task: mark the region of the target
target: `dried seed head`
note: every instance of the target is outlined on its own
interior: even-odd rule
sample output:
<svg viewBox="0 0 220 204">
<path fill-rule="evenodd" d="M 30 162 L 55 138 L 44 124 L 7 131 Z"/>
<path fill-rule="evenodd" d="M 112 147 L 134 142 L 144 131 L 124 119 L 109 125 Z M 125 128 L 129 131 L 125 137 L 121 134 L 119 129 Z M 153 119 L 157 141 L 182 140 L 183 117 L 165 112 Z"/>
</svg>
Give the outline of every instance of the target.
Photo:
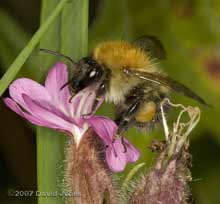
<svg viewBox="0 0 220 204">
<path fill-rule="evenodd" d="M 157 203 L 164 204 L 182 204 L 187 203 L 188 195 L 189 197 L 189 192 L 187 182 L 191 180 L 190 172 L 187 166 L 187 162 L 188 158 L 185 158 L 185 153 L 178 157 L 173 157 L 166 166 L 165 169 L 161 164 L 160 168 L 155 167 L 150 171 L 148 175 L 142 177 L 142 181 L 138 184 L 133 194 L 131 199 L 133 204 L 137 204 L 144 203 L 153 204 Z M 165 158 L 158 157 L 160 160 Z"/>
<path fill-rule="evenodd" d="M 114 183 L 112 177 L 111 173 L 106 165 L 104 153 L 105 148 L 99 138 L 97 137 L 92 129 L 89 129 L 83 136 L 78 147 L 77 148 L 73 140 L 70 142 L 68 150 L 67 167 L 66 174 L 65 178 L 68 191 L 72 192 L 80 196 L 73 196 L 68 198 L 68 203 L 76 204 L 101 204 L 105 203 L 112 204 L 117 204 L 117 191 Z"/>
<path fill-rule="evenodd" d="M 192 130 L 197 124 L 200 118 L 200 110 L 196 107 L 185 107 L 180 104 L 173 104 L 168 100 L 169 104 L 174 107 L 179 107 L 182 109 L 179 114 L 175 123 L 174 124 L 172 129 L 168 126 L 166 118 L 161 105 L 162 116 L 165 134 L 166 136 L 166 144 L 161 147 L 160 142 L 154 142 L 150 147 L 158 153 L 158 156 L 156 160 L 156 164 L 148 174 L 145 173 L 140 181 L 136 186 L 130 200 L 132 204 L 148 203 L 149 204 L 185 204 L 190 194 L 188 186 L 188 183 L 191 179 L 191 174 L 189 168 L 191 165 L 190 160 L 190 156 L 188 152 L 189 143 L 188 141 L 188 137 Z M 188 121 L 184 122 L 183 123 L 182 116 L 184 113 L 188 115 Z"/>
</svg>

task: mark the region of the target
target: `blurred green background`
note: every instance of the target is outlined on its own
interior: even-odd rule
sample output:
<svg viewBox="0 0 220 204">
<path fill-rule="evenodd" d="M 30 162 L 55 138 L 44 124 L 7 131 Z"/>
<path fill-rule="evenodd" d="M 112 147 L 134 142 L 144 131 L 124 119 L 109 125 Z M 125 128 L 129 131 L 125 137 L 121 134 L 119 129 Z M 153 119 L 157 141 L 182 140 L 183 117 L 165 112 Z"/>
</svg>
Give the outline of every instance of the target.
<svg viewBox="0 0 220 204">
<path fill-rule="evenodd" d="M 120 39 L 131 40 L 145 34 L 154 35 L 161 39 L 167 52 L 167 60 L 161 63 L 161 69 L 177 80 L 183 83 L 200 95 L 215 108 L 200 107 L 202 111 L 201 121 L 191 135 L 191 145 L 190 150 L 193 156 L 193 165 L 192 170 L 193 180 L 190 185 L 192 192 L 191 201 L 195 204 L 215 204 L 220 203 L 220 196 L 219 192 L 220 186 L 220 42 L 220 0 L 159 0 L 155 1 L 139 0 L 90 0 L 89 27 L 89 43 L 90 51 L 100 41 L 112 39 Z M 0 107 L 0 203 L 36 203 L 36 197 L 10 197 L 7 193 L 9 189 L 26 190 L 36 190 L 36 155 L 35 128 L 31 126 L 14 113 L 5 107 L 1 99 Z M 40 10 L 41 4 L 40 0 L 1 0 L 0 5 L 0 76 L 4 73 L 39 26 Z M 144 135 L 139 133 L 135 130 L 130 130 L 126 136 L 141 150 L 142 154 L 139 162 L 145 161 L 148 167 L 154 163 L 154 155 L 148 150 L 147 146 L 153 138 L 162 138 L 162 129 L 159 125 L 158 129 Z M 33 78 L 39 68 L 36 50 L 19 73 L 18 77 L 24 76 Z M 172 102 L 180 102 L 186 105 L 200 105 L 179 95 L 172 94 Z M 99 113 L 113 117 L 114 113 L 111 104 L 104 104 Z M 133 165 L 129 165 L 122 176 L 126 174 Z M 3 96 L 7 96 L 7 90 Z M 171 118 L 176 114 L 171 114 Z"/>
</svg>

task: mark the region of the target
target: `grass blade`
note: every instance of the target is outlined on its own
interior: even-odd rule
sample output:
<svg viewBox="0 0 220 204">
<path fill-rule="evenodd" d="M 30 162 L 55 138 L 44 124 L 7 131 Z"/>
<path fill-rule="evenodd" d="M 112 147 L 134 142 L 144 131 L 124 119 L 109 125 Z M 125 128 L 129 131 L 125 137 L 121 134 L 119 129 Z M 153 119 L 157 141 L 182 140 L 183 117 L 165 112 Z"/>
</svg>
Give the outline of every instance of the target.
<svg viewBox="0 0 220 204">
<path fill-rule="evenodd" d="M 18 23 L 17 19 L 8 13 L 5 9 L 1 8 L 0 9 L 0 23 L 1 27 L 0 38 L 0 64 L 1 62 L 0 70 L 3 74 L 14 60 L 19 53 L 25 46 L 31 38 L 30 34 Z M 32 53 L 31 55 L 25 63 L 16 78 L 21 76 L 24 77 L 34 78 L 34 75 L 40 72 L 34 67 L 38 67 L 38 66 L 35 53 Z M 16 38 L 15 36 L 16 33 Z"/>
<path fill-rule="evenodd" d="M 57 16 L 63 8 L 64 6 L 69 0 L 61 0 L 59 4 L 56 7 L 48 18 L 42 25 L 39 29 L 34 35 L 26 46 L 21 52 L 9 68 L 0 81 L 0 97 L 14 78 L 31 53 L 35 47 L 39 42 L 41 38 L 45 33 L 56 18 Z"/>
</svg>

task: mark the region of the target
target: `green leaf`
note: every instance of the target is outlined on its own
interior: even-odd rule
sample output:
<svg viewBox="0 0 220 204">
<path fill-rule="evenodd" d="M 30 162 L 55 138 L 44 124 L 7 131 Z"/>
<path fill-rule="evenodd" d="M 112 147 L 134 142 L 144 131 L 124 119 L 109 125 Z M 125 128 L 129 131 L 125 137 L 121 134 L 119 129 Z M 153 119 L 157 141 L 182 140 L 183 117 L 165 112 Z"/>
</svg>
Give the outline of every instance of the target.
<svg viewBox="0 0 220 204">
<path fill-rule="evenodd" d="M 37 179 L 39 196 L 38 197 L 38 204 L 49 204 L 53 203 L 58 204 L 64 203 L 61 196 L 52 196 L 53 192 L 55 194 L 57 191 L 57 194 L 62 193 L 62 179 L 64 152 L 64 143 L 66 135 L 62 134 L 46 128 L 38 127 L 37 130 Z M 43 193 L 51 194 L 51 196 L 47 196 L 43 195 Z"/>
<path fill-rule="evenodd" d="M 61 193 L 61 184 L 62 178 L 60 172 L 62 172 L 63 161 L 64 157 L 63 148 L 65 136 L 62 134 L 46 128 L 38 127 L 37 130 L 37 170 L 38 192 L 56 192 Z M 56 19 L 54 23 L 48 30 L 41 40 L 39 45 L 41 48 L 45 48 L 53 50 L 59 50 L 60 46 L 60 41 L 61 13 Z M 39 53 L 40 72 L 37 77 L 41 82 L 45 78 L 49 68 L 51 68 L 56 60 L 56 57 L 52 55 L 48 55 L 47 53 Z M 42 0 L 41 19 L 41 25 L 48 17 L 48 16 L 58 4 L 60 0 Z M 59 196 L 51 196 L 47 197 L 43 196 L 38 196 L 38 204 L 62 203 L 62 198 Z"/>
<path fill-rule="evenodd" d="M 1 36 L 3 39 L 7 39 L 8 43 L 12 50 L 13 47 L 13 50 L 11 51 L 17 52 L 21 50 L 28 41 L 30 38 L 31 37 L 20 25 L 7 11 L 2 8 L 0 8 L 0 18 L 1 32 Z M 2 54 L 1 52 L 0 55 Z M 16 37 L 15 35 L 16 33 Z M 3 51 L 2 49 L 1 51 Z"/>
<path fill-rule="evenodd" d="M 39 42 L 42 37 L 48 29 L 52 23 L 53 23 L 57 16 L 63 8 L 64 6 L 69 0 L 61 0 L 57 6 L 50 15 L 47 19 L 38 30 L 34 35 L 29 42 L 21 52 L 9 68 L 0 81 L 0 97 L 14 78 L 33 50 Z M 50 42 L 53 43 L 55 42 Z"/>
<path fill-rule="evenodd" d="M 15 17 L 11 16 L 7 11 L 2 8 L 0 8 L 0 23 L 1 27 L 0 38 L 0 60 L 2 72 L 5 72 L 10 65 L 19 53 L 25 46 L 31 38 L 31 37 L 27 31 L 21 26 Z M 36 52 L 33 52 L 17 74 L 16 78 L 22 77 L 35 78 L 34 75 L 37 75 L 39 72 L 39 67 L 37 63 Z"/>
<path fill-rule="evenodd" d="M 60 47 L 60 38 L 61 18 L 61 14 L 59 14 L 54 24 L 50 26 L 46 33 L 41 40 L 39 46 L 39 48 L 46 48 L 46 49 L 59 51 Z M 55 56 L 42 52 L 39 52 L 40 74 L 38 77 L 42 82 L 43 79 L 46 75 L 49 68 L 54 64 L 57 59 Z M 47 19 L 49 15 L 57 5 L 59 2 L 59 0 L 44 0 L 42 1 L 41 12 L 41 24 L 43 24 L 46 19 Z M 66 3 L 65 8 L 67 5 Z"/>
<path fill-rule="evenodd" d="M 62 23 L 61 34 L 61 52 L 71 57 L 76 60 L 78 60 L 83 57 L 87 54 L 88 36 L 88 12 L 84 12 L 89 10 L 88 9 L 88 0 L 73 0 L 73 2 L 72 3 L 67 5 L 67 6 L 62 13 L 62 20 L 61 25 Z"/>
<path fill-rule="evenodd" d="M 49 31 L 40 42 L 40 47 L 50 49 L 55 51 L 59 51 L 76 59 L 85 56 L 87 52 L 88 32 L 88 0 L 73 0 L 72 2 L 67 4 L 60 17 Z M 37 135 L 38 175 L 38 190 L 42 192 L 62 192 L 62 181 L 64 162 L 63 164 L 64 156 L 64 151 L 66 136 L 44 128 L 38 128 Z M 41 53 L 40 58 L 42 70 L 42 77 L 44 77 L 48 70 L 58 58 L 47 53 Z M 58 0 L 44 0 L 42 8 L 42 22 L 51 8 L 55 5 Z M 52 203 L 62 203 L 65 201 L 60 197 L 39 197 L 39 204 Z"/>
</svg>

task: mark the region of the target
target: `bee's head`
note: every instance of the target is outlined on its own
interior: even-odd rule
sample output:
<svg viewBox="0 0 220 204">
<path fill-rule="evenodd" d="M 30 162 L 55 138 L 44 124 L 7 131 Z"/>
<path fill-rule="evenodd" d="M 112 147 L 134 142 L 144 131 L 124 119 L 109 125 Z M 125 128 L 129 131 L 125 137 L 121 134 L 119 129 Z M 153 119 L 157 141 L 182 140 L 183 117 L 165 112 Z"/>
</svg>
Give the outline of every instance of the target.
<svg viewBox="0 0 220 204">
<path fill-rule="evenodd" d="M 68 85 L 70 84 L 74 92 L 77 92 L 90 85 L 100 80 L 103 75 L 104 72 L 102 68 L 95 60 L 90 57 L 85 57 L 81 59 L 78 63 L 76 62 L 70 57 L 61 53 L 54 51 L 53 51 L 46 49 L 40 49 L 40 51 L 41 51 L 64 58 L 70 61 L 74 66 L 74 74 L 72 78 L 61 87 L 61 89 L 62 89 Z"/>
<path fill-rule="evenodd" d="M 74 70 L 74 74 L 72 79 L 71 80 L 71 87 L 75 93 L 90 85 L 100 80 L 103 74 L 103 70 L 101 66 L 94 60 L 90 57 L 84 57 L 86 58 L 82 58 L 77 65 Z"/>
</svg>

